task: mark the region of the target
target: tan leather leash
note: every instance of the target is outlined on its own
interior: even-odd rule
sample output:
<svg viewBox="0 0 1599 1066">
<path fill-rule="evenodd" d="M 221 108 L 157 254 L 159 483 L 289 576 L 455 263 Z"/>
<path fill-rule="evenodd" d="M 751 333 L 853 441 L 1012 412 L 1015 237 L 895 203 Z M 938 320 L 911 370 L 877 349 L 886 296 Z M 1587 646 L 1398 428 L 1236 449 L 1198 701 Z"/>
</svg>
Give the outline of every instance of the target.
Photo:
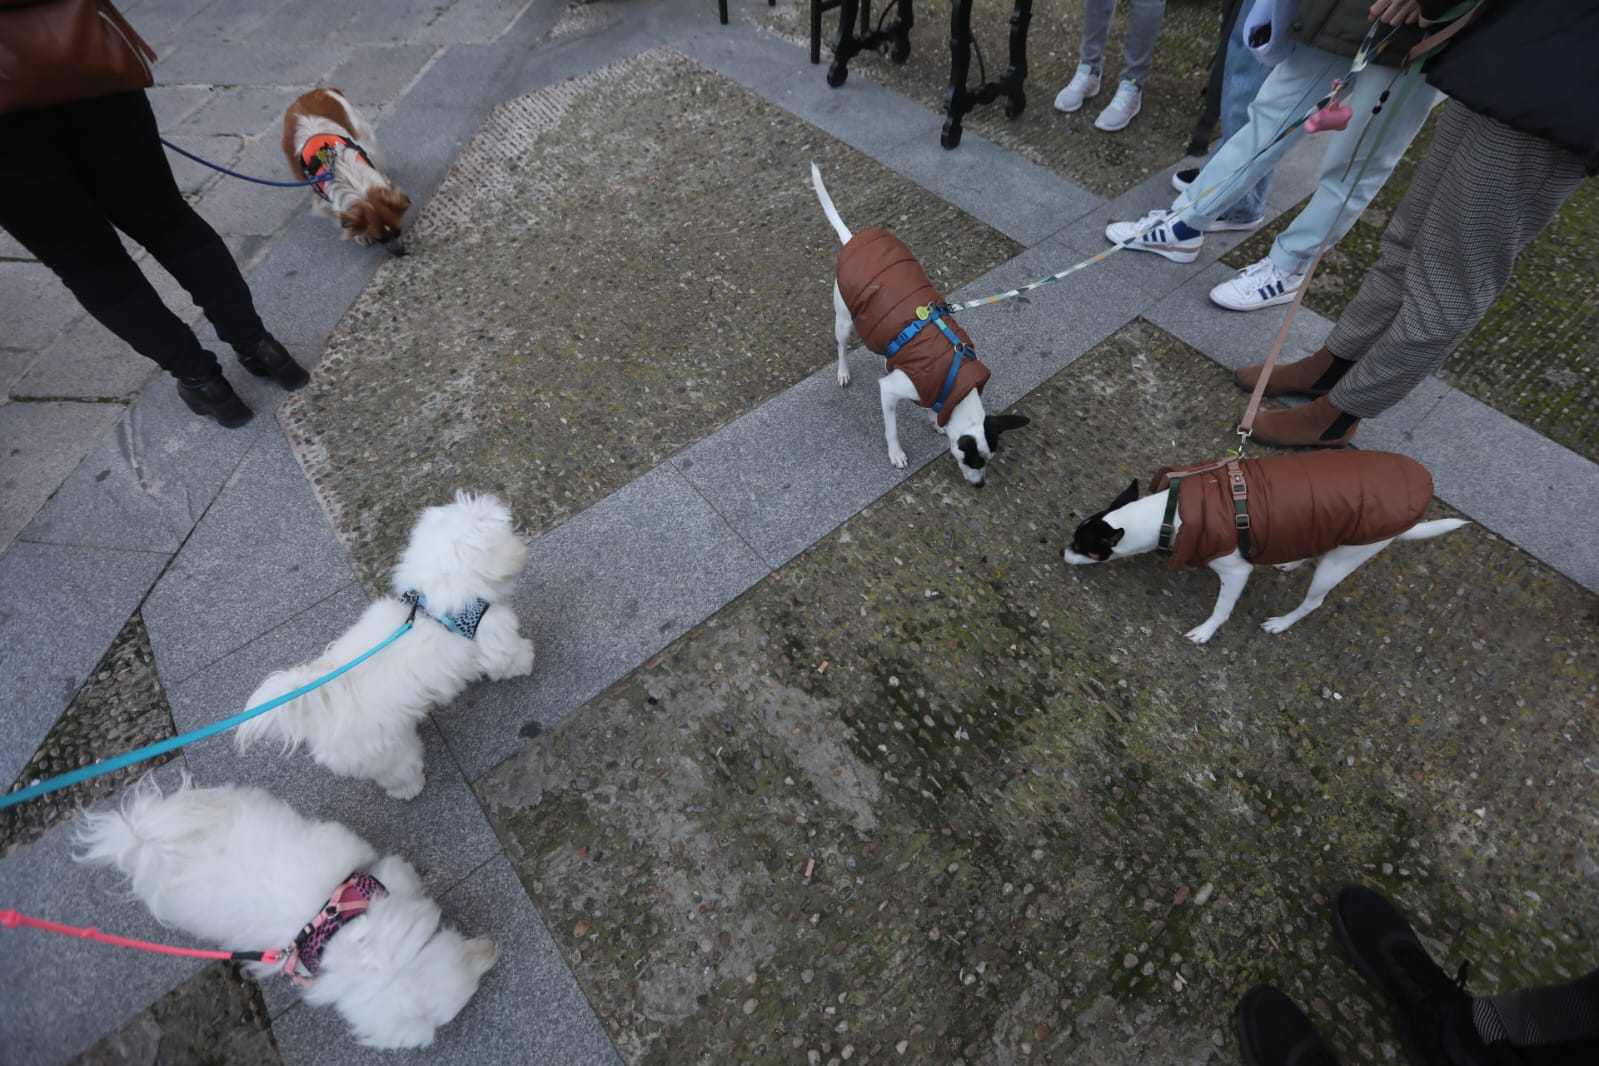
<svg viewBox="0 0 1599 1066">
<path fill-rule="evenodd" d="M 1430 53 L 1472 22 L 1486 5 L 1487 0 L 1483 0 L 1457 17 L 1438 32 L 1425 37 L 1407 52 L 1402 69 L 1405 79 L 1373 146 L 1332 221 L 1324 238 L 1312 258 L 1285 316 L 1241 420 L 1235 427 L 1240 439 L 1237 454 L 1242 455 L 1243 448 L 1252 435 L 1252 426 L 1264 396 L 1271 373 L 1281 355 L 1293 322 L 1302 304 L 1315 271 L 1331 241 L 1337 222 L 1382 140 L 1392 119 L 1420 73 L 1420 66 L 1412 68 L 1416 61 Z"/>
</svg>

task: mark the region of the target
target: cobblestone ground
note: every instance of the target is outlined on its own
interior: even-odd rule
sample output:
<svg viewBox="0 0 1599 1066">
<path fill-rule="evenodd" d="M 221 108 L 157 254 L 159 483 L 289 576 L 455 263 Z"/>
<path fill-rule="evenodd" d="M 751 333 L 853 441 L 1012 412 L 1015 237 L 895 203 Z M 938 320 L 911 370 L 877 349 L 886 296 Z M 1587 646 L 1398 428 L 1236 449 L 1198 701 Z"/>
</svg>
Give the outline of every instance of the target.
<svg viewBox="0 0 1599 1066">
<path fill-rule="evenodd" d="M 1151 70 L 1145 82 L 1142 112 L 1126 130 L 1106 135 L 1092 125 L 1115 91 L 1127 14 L 1121 10 L 1113 19 L 1105 55 L 1103 89 L 1078 112 L 1069 115 L 1053 110 L 1054 97 L 1076 71 L 1082 30 L 1082 4 L 1035 4 L 1027 40 L 1026 109 L 1016 119 L 1005 119 L 1002 102 L 976 107 L 963 122 L 964 128 L 1054 171 L 1101 196 L 1113 197 L 1183 157 L 1199 112 L 1219 29 L 1216 4 L 1199 0 L 1172 0 L 1167 4 Z M 917 5 L 910 58 L 901 66 L 876 53 L 864 53 L 849 63 L 849 77 L 874 81 L 941 114 L 949 77 L 949 14 L 945 5 Z M 1010 0 L 974 0 L 971 24 L 991 80 L 1000 78 L 1008 66 L 1009 21 L 1014 5 Z M 782 38 L 809 48 L 809 0 L 783 0 L 769 15 L 755 15 Z M 837 12 L 824 15 L 823 65 L 815 69 L 819 79 L 830 60 L 830 45 L 837 27 Z M 969 81 L 974 88 L 983 79 L 974 54 Z M 889 5 L 873 5 L 875 14 Z"/>
<path fill-rule="evenodd" d="M 257 986 L 233 964 L 217 963 L 204 969 L 75 1058 L 74 1066 L 271 1066 L 280 1066 L 282 1060 L 272 1037 L 267 1009 Z"/>
<path fill-rule="evenodd" d="M 830 278 L 839 245 L 810 188 L 808 162 L 817 161 L 847 223 L 891 226 L 916 251 L 934 283 L 951 289 L 1014 256 L 1019 246 L 853 150 L 675 52 L 657 51 L 501 106 L 416 222 L 413 254 L 386 265 L 342 323 L 311 386 L 297 394 L 281 415 L 318 490 L 370 583 L 391 565 L 417 507 L 466 484 L 502 492 L 531 531 L 541 531 L 608 494 L 810 372 L 833 353 Z"/>
<path fill-rule="evenodd" d="M 1208 570 L 1170 574 L 1153 558 L 1086 570 L 1065 567 L 1058 555 L 1077 518 L 1164 462 L 1200 459 L 1162 451 L 1135 427 L 1174 425 L 1220 454 L 1203 412 L 1235 402 L 1225 371 L 1142 322 L 1110 339 L 1019 405 L 1055 416 L 1019 434 L 982 495 L 937 462 L 498 769 L 479 786 L 545 919 L 628 1062 L 730 1062 L 764 1050 L 782 1062 L 855 1053 L 876 1062 L 903 1048 L 908 1062 L 1236 1062 L 1227 1016 L 1246 986 L 1270 979 L 1308 1006 L 1348 1061 L 1385 1061 L 1395 1050 L 1381 1011 L 1330 943 L 1327 900 L 1346 881 L 1376 883 L 1402 903 L 1446 960 L 1469 955 L 1487 987 L 1547 982 L 1591 965 L 1593 805 L 1590 787 L 1599 644 L 1591 598 L 1480 528 L 1386 552 L 1336 590 L 1325 607 L 1281 637 L 1263 635 L 1257 623 L 1298 601 L 1308 575 L 1259 574 L 1212 645 L 1196 649 L 1180 635 L 1209 611 L 1216 585 Z M 1506 626 L 1509 616 L 1556 620 L 1552 626 Z"/>
<path fill-rule="evenodd" d="M 135 612 L 8 792 L 90 764 L 111 754 L 130 750 L 174 736 L 173 722 L 141 616 Z M 148 770 L 171 760 L 170 753 L 142 765 L 107 774 L 26 804 L 0 810 L 0 856 L 37 838 L 80 807 L 110 796 Z"/>
</svg>

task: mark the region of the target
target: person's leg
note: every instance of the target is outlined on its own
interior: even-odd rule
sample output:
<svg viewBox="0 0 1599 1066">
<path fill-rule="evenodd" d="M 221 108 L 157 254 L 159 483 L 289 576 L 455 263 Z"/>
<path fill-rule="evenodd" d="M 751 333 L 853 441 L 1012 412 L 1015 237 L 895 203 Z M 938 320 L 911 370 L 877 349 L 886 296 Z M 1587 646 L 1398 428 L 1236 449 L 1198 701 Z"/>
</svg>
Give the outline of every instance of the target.
<svg viewBox="0 0 1599 1066">
<path fill-rule="evenodd" d="M 1128 0 L 1129 13 L 1123 48 L 1123 65 L 1119 80 L 1142 86 L 1151 64 L 1155 45 L 1163 17 L 1165 0 Z"/>
<path fill-rule="evenodd" d="M 1599 969 L 1569 983 L 1478 997 L 1472 1001 L 1473 1019 L 1478 1033 L 1490 1047 L 1508 1045 L 1522 1052 L 1522 1059 L 1530 1064 L 1599 1062 Z"/>
<path fill-rule="evenodd" d="M 1181 221 L 1195 230 L 1203 231 L 1267 175 L 1291 146 L 1294 138 L 1276 139 L 1324 94 L 1333 77 L 1348 70 L 1348 59 L 1301 44 L 1284 61 L 1272 69 L 1248 108 L 1248 122 L 1216 150 L 1189 187 L 1171 206 Z"/>
<path fill-rule="evenodd" d="M 1283 274 L 1301 275 L 1330 231 L 1329 247 L 1345 235 L 1384 184 L 1442 96 L 1424 81 L 1418 81 L 1396 109 L 1391 103 L 1375 116 L 1370 112 L 1392 81 L 1390 70 L 1369 67 L 1356 82 L 1347 101 L 1356 113 L 1348 129 L 1334 136 L 1324 153 L 1318 186 L 1309 203 L 1275 241 L 1270 257 Z M 1378 136 L 1392 109 L 1392 119 L 1379 143 Z M 1366 128 L 1363 142 L 1360 137 L 1362 124 Z M 1361 174 L 1362 163 L 1371 157 Z"/>
<path fill-rule="evenodd" d="M 1250 106 L 1273 69 L 1257 60 L 1247 46 L 1246 19 L 1240 16 L 1230 37 L 1224 60 L 1224 72 L 1221 90 L 1221 129 L 1224 142 L 1248 124 Z M 1242 224 L 1251 223 L 1263 218 L 1273 175 L 1270 170 L 1264 175 L 1229 208 L 1219 216 L 1219 221 Z"/>
<path fill-rule="evenodd" d="M 27 149 L 0 153 L 0 225 L 61 279 L 87 312 L 138 352 L 178 378 L 196 378 L 218 370 L 215 357 L 203 349 L 191 330 L 167 307 L 127 253 L 106 217 L 97 209 L 92 191 L 84 184 L 67 146 L 85 135 L 78 121 L 85 108 L 69 104 L 0 116 L 0 140 Z"/>
<path fill-rule="evenodd" d="M 254 343 L 265 331 L 248 289 L 230 253 L 213 228 L 193 210 L 177 188 L 146 94 L 134 91 L 92 101 L 94 138 L 78 141 L 70 149 L 78 172 L 111 223 L 145 248 L 194 298 L 225 343 L 243 347 Z"/>
<path fill-rule="evenodd" d="M 1431 206 L 1416 220 L 1412 250 L 1404 258 L 1401 303 L 1390 323 L 1363 354 L 1340 348 L 1347 334 L 1337 327 L 1327 343 L 1335 353 L 1359 360 L 1328 396 L 1336 409 L 1361 418 L 1375 417 L 1397 402 L 1434 371 L 1476 325 L 1506 286 L 1521 249 L 1544 228 L 1586 175 L 1583 161 L 1573 152 L 1452 103 L 1444 117 L 1458 128 L 1459 147 L 1450 153 L 1428 197 Z M 1359 303 L 1367 288 L 1364 284 L 1354 303 Z M 1392 269 L 1382 279 L 1392 283 Z"/>
<path fill-rule="evenodd" d="M 1084 0 L 1084 17 L 1083 36 L 1079 53 L 1079 63 L 1089 67 L 1095 75 L 1100 74 L 1111 20 L 1117 0 Z"/>
</svg>

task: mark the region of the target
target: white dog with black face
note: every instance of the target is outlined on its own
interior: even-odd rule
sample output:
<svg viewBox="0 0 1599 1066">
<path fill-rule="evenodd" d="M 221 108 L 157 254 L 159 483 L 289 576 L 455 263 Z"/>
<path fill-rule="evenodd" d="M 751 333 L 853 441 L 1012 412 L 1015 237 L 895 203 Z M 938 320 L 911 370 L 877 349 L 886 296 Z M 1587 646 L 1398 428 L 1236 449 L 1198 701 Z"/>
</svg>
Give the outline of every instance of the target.
<svg viewBox="0 0 1599 1066">
<path fill-rule="evenodd" d="M 396 799 L 414 798 L 424 787 L 423 746 L 417 728 L 430 708 L 449 703 L 472 682 L 484 678 L 499 680 L 531 674 L 534 658 L 532 642 L 519 635 L 517 615 L 507 599 L 527 562 L 528 546 L 515 532 L 509 510 L 497 497 L 458 492 L 452 504 L 427 508 L 417 522 L 390 582 L 394 595 L 371 603 L 354 626 L 313 661 L 270 675 L 247 700 L 251 708 L 307 685 L 374 648 L 412 617 L 412 628 L 370 659 L 320 687 L 241 725 L 235 736 L 240 751 L 264 740 L 277 740 L 287 751 L 305 744 L 316 762 L 338 775 L 374 780 Z"/>
<path fill-rule="evenodd" d="M 980 489 L 1002 433 L 1029 424 L 1029 417 L 1017 415 L 987 416 L 980 393 L 990 374 L 967 345 L 965 335 L 907 247 L 885 230 L 873 229 L 854 235 L 840 217 L 814 162 L 811 166 L 812 183 L 825 214 L 844 246 L 838 261 L 834 291 L 837 379 L 841 388 L 852 382 L 845 350 L 853 326 L 869 349 L 888 358 L 888 371 L 879 381 L 880 401 L 889 459 L 893 467 L 906 468 L 908 458 L 898 439 L 896 407 L 903 399 L 931 409 L 932 428 L 945 435 L 965 482 Z M 920 314 L 932 307 L 941 307 L 939 315 Z"/>
<path fill-rule="evenodd" d="M 120 808 L 84 815 L 78 834 L 81 861 L 113 865 L 130 879 L 132 891 L 159 921 L 231 951 L 276 951 L 297 945 L 293 970 L 307 1004 L 337 1008 L 361 1044 L 382 1048 L 424 1047 L 464 1007 L 498 957 L 498 947 L 488 939 L 469 939 L 441 924 L 441 908 L 426 895 L 415 870 L 399 855 L 382 855 L 340 823 L 311 821 L 263 790 L 243 787 L 191 788 L 187 781 L 169 796 L 147 777 L 125 797 Z M 265 978 L 284 967 L 281 963 L 255 962 L 248 966 L 257 979 Z M 341 912 L 336 920 L 322 914 L 331 905 Z"/>
</svg>

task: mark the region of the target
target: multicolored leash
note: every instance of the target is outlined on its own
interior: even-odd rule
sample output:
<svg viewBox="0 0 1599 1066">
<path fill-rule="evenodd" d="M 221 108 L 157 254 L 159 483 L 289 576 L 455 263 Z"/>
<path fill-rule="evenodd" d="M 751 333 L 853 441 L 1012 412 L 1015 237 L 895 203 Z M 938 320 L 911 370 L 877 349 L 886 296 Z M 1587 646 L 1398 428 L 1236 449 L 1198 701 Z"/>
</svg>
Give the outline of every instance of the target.
<svg viewBox="0 0 1599 1066">
<path fill-rule="evenodd" d="M 73 937 L 79 939 L 88 939 L 112 945 L 170 955 L 229 961 L 258 962 L 275 965 L 283 961 L 286 953 L 282 950 L 228 952 L 216 950 L 184 948 L 127 938 L 105 933 L 94 927 L 76 927 L 31 917 L 12 909 L 0 911 L 0 927 L 11 929 L 26 926 Z"/>
</svg>

